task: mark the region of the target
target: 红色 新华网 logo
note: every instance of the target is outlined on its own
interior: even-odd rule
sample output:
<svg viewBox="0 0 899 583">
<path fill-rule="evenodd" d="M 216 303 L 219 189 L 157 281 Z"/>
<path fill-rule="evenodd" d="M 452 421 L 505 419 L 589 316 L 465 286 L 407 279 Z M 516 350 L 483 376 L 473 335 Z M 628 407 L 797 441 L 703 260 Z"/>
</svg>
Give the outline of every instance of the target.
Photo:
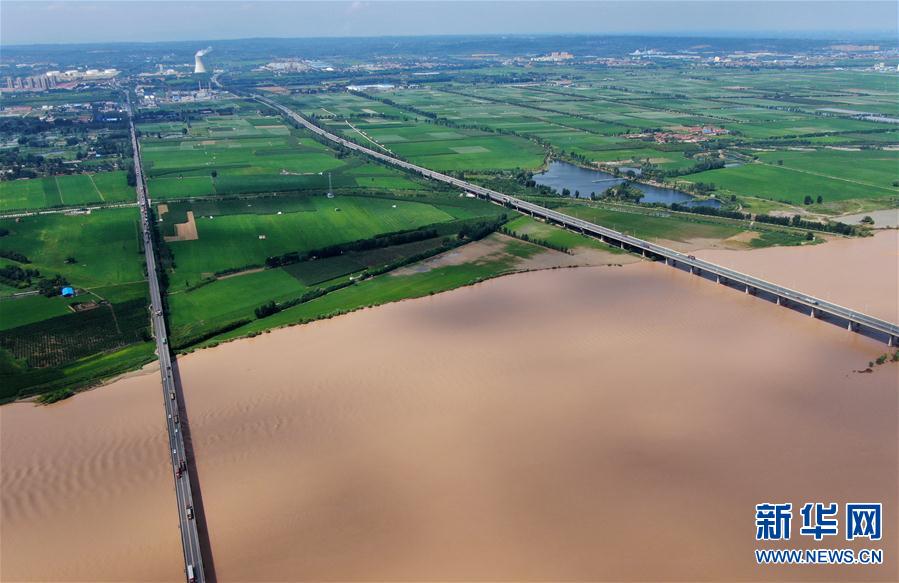
<svg viewBox="0 0 899 583">
<path fill-rule="evenodd" d="M 846 503 L 841 513 L 839 503 L 808 502 L 799 507 L 797 521 L 802 520 L 797 530 L 793 525 L 794 507 L 792 503 L 766 503 L 755 505 L 756 541 L 789 541 L 798 529 L 798 537 L 817 542 L 823 541 L 829 537 L 839 537 L 841 533 L 846 541 L 863 540 L 873 542 L 882 540 L 882 503 Z M 843 548 L 775 549 L 770 548 L 755 550 L 757 564 L 881 564 L 883 560 L 883 550 L 878 548 Z"/>
</svg>

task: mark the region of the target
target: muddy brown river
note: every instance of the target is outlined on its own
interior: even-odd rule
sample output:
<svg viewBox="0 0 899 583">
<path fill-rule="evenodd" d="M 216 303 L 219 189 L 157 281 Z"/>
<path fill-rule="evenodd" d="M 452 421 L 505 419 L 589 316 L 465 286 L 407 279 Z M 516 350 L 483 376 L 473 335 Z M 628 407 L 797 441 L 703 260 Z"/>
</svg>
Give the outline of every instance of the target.
<svg viewBox="0 0 899 583">
<path fill-rule="evenodd" d="M 220 581 L 385 580 L 667 580 L 896 580 L 897 426 L 899 368 L 888 363 L 867 374 L 853 372 L 886 350 L 885 345 L 661 265 L 642 263 L 627 266 L 554 270 L 509 276 L 446 294 L 395 304 L 204 350 L 180 359 L 217 577 Z M 182 581 L 180 547 L 157 372 L 149 371 L 49 407 L 16 404 L 0 408 L 2 512 L 0 516 L 0 580 Z M 884 566 L 757 567 L 754 504 L 767 501 L 884 502 L 885 538 L 876 545 L 836 540 L 823 546 L 885 549 Z M 835 302 L 868 299 L 882 317 L 897 294 L 895 268 L 874 262 L 876 237 L 849 259 L 868 262 L 863 286 L 831 288 Z M 849 254 L 837 242 L 809 248 L 745 252 L 704 252 L 734 266 L 768 255 L 773 263 L 804 253 L 803 266 L 817 265 L 821 253 Z M 820 274 L 801 276 L 783 267 L 798 288 L 813 293 Z M 814 540 L 796 536 L 787 547 L 815 548 Z"/>
</svg>

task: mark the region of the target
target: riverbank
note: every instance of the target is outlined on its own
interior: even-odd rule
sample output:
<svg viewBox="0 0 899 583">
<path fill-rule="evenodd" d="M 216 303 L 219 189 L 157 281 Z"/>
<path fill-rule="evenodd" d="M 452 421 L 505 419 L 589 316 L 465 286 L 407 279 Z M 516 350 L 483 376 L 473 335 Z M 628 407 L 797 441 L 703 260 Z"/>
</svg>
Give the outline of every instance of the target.
<svg viewBox="0 0 899 583">
<path fill-rule="evenodd" d="M 853 373 L 885 350 L 884 345 L 657 264 L 642 262 L 624 267 L 553 270 L 512 275 L 442 294 L 388 305 L 205 350 L 179 359 L 217 572 L 222 580 L 575 579 L 790 579 L 843 580 L 856 574 L 840 567 L 769 568 L 760 574 L 752 558 L 752 511 L 759 500 L 876 500 L 894 508 L 896 492 L 896 433 L 895 364 L 885 364 L 870 374 Z M 176 580 L 179 571 L 177 539 L 168 463 L 157 376 L 144 374 L 49 407 L 20 404 L 0 408 L 4 461 L 2 579 Z M 870 571 L 872 579 L 895 580 L 895 558 L 887 556 L 888 564 Z M 867 281 L 882 294 L 893 292 L 872 274 L 881 268 L 870 261 Z M 154 548 L 127 543 L 136 536 L 158 543 Z M 838 467 L 815 453 L 822 450 L 842 461 Z M 120 549 L 122 560 L 109 561 L 108 548 Z"/>
</svg>

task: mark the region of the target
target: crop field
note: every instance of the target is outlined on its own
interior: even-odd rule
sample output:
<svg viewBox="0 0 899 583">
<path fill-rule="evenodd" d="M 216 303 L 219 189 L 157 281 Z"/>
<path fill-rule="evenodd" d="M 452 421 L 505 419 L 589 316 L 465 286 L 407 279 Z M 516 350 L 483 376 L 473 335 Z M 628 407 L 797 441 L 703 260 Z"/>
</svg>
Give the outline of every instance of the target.
<svg viewBox="0 0 899 583">
<path fill-rule="evenodd" d="M 463 221 L 494 220 L 504 209 L 477 199 L 447 195 L 421 193 L 407 196 L 363 196 L 284 195 L 260 197 L 197 200 L 190 202 L 165 203 L 157 208 L 159 229 L 171 258 L 169 273 L 169 297 L 173 342 L 177 346 L 243 320 L 254 320 L 256 308 L 268 302 L 278 303 L 296 299 L 314 288 L 331 285 L 365 269 L 383 266 L 439 248 L 447 235 L 454 234 Z M 423 240 L 343 253 L 337 256 L 297 262 L 281 267 L 265 268 L 267 259 L 290 253 L 302 254 L 337 244 L 343 244 L 422 227 L 438 227 Z M 195 228 L 196 238 L 182 239 L 179 226 L 192 218 Z"/>
<path fill-rule="evenodd" d="M 398 260 L 439 248 L 445 240 L 439 236 L 431 239 L 361 252 L 353 252 L 328 258 L 300 262 L 282 268 L 255 270 L 216 280 L 196 288 L 182 290 L 169 294 L 173 343 L 177 345 L 189 339 L 226 327 L 236 322 L 255 319 L 254 309 L 269 301 L 279 303 L 295 299 L 314 288 L 333 284 L 346 279 L 348 275 L 359 272 L 367 268 L 386 265 Z"/>
<path fill-rule="evenodd" d="M 292 131 L 277 117 L 208 116 L 201 122 L 193 121 L 189 129 L 181 124 L 142 124 L 142 149 L 149 190 L 154 199 L 163 200 L 197 197 L 292 191 L 327 191 L 329 172 L 334 189 L 370 188 L 417 189 L 416 183 L 397 171 L 356 158 L 342 159 L 335 156 L 333 151 L 299 131 Z"/>
<path fill-rule="evenodd" d="M 198 282 L 205 277 L 231 269 L 262 266 L 267 258 L 293 251 L 304 252 L 336 244 L 369 238 L 379 234 L 401 231 L 462 218 L 477 206 L 485 214 L 493 214 L 495 207 L 479 200 L 466 199 L 463 206 L 443 206 L 406 199 L 341 196 L 329 199 L 320 195 L 284 204 L 281 211 L 262 213 L 253 212 L 251 207 L 226 207 L 223 214 L 196 215 L 197 240 L 168 241 L 176 266 L 172 275 L 172 285 L 176 288 Z M 187 206 L 181 206 L 179 212 L 186 212 Z M 163 224 L 169 223 L 163 213 Z"/>
<path fill-rule="evenodd" d="M 14 358 L 22 361 L 30 368 L 58 367 L 90 355 L 117 349 L 138 342 L 149 339 L 146 300 L 138 299 L 119 304 L 102 305 L 90 310 L 53 317 L 22 326 L 0 331 L 0 349 L 7 350 Z"/>
<path fill-rule="evenodd" d="M 10 181 L 0 181 L 0 212 L 58 207 L 91 205 L 101 203 L 129 202 L 135 199 L 134 189 L 128 186 L 124 170 L 91 174 L 79 174 Z"/>
<path fill-rule="evenodd" d="M 725 239 L 744 231 L 740 226 L 726 224 L 698 219 L 687 219 L 680 216 L 662 212 L 653 215 L 592 206 L 583 204 L 559 208 L 561 212 L 608 227 L 633 236 L 653 240 L 670 240 L 686 242 L 696 239 Z"/>
<path fill-rule="evenodd" d="M 407 298 L 414 298 L 449 290 L 501 275 L 516 271 L 522 260 L 544 251 L 540 246 L 493 234 L 487 241 L 499 249 L 485 257 L 462 263 L 414 270 L 410 273 L 381 275 L 287 309 L 263 320 L 257 320 L 212 338 L 207 344 L 256 333 L 275 327 L 294 324 L 331 316 L 369 306 L 374 306 Z"/>
<path fill-rule="evenodd" d="M 148 338 L 147 291 L 138 231 L 138 212 L 135 208 L 97 210 L 87 214 L 53 214 L 0 220 L 0 226 L 9 233 L 0 238 L 0 265 L 35 270 L 41 274 L 32 280 L 35 287 L 39 278 L 51 278 L 59 275 L 76 290 L 76 297 L 32 295 L 14 299 L 8 297 L 0 301 L 0 384 L 4 385 L 0 399 L 39 387 L 54 388 L 82 367 L 97 374 L 121 370 L 126 362 L 113 355 L 123 352 L 128 363 L 143 362 L 150 354 L 132 351 L 131 346 L 144 344 Z M 0 282 L 0 290 L 5 296 L 34 288 L 17 289 Z"/>
<path fill-rule="evenodd" d="M 882 198 L 899 196 L 899 188 L 864 181 L 865 177 L 881 178 L 882 174 L 878 170 L 882 163 L 869 161 L 860 163 L 861 168 L 857 168 L 853 178 L 834 176 L 833 168 L 827 168 L 822 172 L 801 168 L 806 164 L 816 166 L 818 161 L 800 159 L 791 164 L 784 160 L 784 165 L 760 164 L 748 164 L 736 167 L 712 170 L 685 176 L 684 180 L 696 181 L 715 184 L 722 192 L 750 196 L 755 196 L 800 205 L 807 195 L 816 200 L 819 195 L 827 202 L 872 198 Z M 844 175 L 851 172 L 848 167 L 836 171 Z"/>
<path fill-rule="evenodd" d="M 231 277 L 220 279 L 195 289 L 178 291 L 169 294 L 169 305 L 172 342 L 176 345 L 184 339 L 196 336 L 212 330 L 216 330 L 242 319 L 251 320 L 255 318 L 254 309 L 267 301 L 281 302 L 300 296 L 308 289 L 282 269 L 271 269 L 245 273 Z"/>
<path fill-rule="evenodd" d="M 235 81 L 262 82 L 269 94 L 336 134 L 435 170 L 455 173 L 544 202 L 532 176 L 554 158 L 614 172 L 639 169 L 642 179 L 671 184 L 703 196 L 714 194 L 727 210 L 804 212 L 821 216 L 895 206 L 899 200 L 899 123 L 899 95 L 894 76 L 859 70 L 697 67 L 674 63 L 654 67 L 599 67 L 540 63 L 452 68 L 431 76 L 404 71 L 357 74 L 344 69 L 272 76 L 258 69 Z M 539 246 L 610 249 L 596 241 L 504 209 L 323 143 L 252 100 L 230 98 L 213 102 L 169 103 L 139 111 L 139 129 L 146 177 L 156 212 L 172 345 L 181 350 L 381 303 L 442 291 L 519 270 L 527 258 L 547 250 Z M 147 296 L 137 210 L 123 208 L 0 219 L 0 268 L 0 399 L 91 381 L 153 359 L 147 319 Z M 0 181 L 0 213 L 134 202 L 115 140 L 122 127 L 111 125 L 96 130 L 110 136 L 110 149 L 95 156 L 103 141 L 99 134 L 68 142 L 67 128 L 58 127 L 32 138 L 8 140 L 23 156 L 56 158 L 53 167 L 9 175 L 40 178 Z M 701 239 L 726 240 L 751 228 L 745 222 L 610 201 L 546 200 L 564 212 L 643 238 L 690 245 Z M 805 244 L 805 232 L 767 225 L 732 244 L 750 247 Z M 488 253 L 456 264 L 440 253 L 463 244 Z M 58 297 L 61 281 L 78 290 L 75 298 Z M 538 244 L 489 233 L 500 228 Z M 56 96 L 36 96 L 32 105 L 53 104 Z M 185 78 L 168 87 L 188 89 Z M 52 283 L 48 297 L 34 293 Z M 359 82 L 367 92 L 346 89 Z"/>
<path fill-rule="evenodd" d="M 316 110 L 335 131 L 348 122 L 387 149 L 426 165 L 434 155 L 433 166 L 456 170 L 415 135 L 407 136 L 412 120 L 458 133 L 474 128 L 504 136 L 511 134 L 546 144 L 554 150 L 605 166 L 652 167 L 689 182 L 713 183 L 727 194 L 793 205 L 802 204 L 807 195 L 836 203 L 815 206 L 815 212 L 826 214 L 894 204 L 897 151 L 881 147 L 899 145 L 899 127 L 888 120 L 859 119 L 859 113 L 897 117 L 899 94 L 895 82 L 873 74 L 856 71 L 709 71 L 698 77 L 688 69 L 657 71 L 604 71 L 600 74 L 574 68 L 578 81 L 560 84 L 497 85 L 485 82 L 474 84 L 455 82 L 389 90 L 363 95 L 294 96 L 294 102 L 316 101 L 306 111 Z M 697 165 L 709 144 L 714 144 L 713 154 L 724 159 L 757 156 L 762 163 L 709 171 Z M 692 133 L 693 138 L 651 138 L 662 134 L 684 135 Z M 392 108 L 388 112 L 364 106 L 364 102 Z M 713 140 L 698 130 L 712 127 Z M 342 106 L 328 107 L 328 100 L 338 101 Z M 746 207 L 760 206 L 747 200 Z"/>
<path fill-rule="evenodd" d="M 391 106 L 355 95 L 354 94 L 295 95 L 283 102 L 308 115 L 314 115 L 327 129 L 367 145 L 437 170 L 470 170 L 532 168 L 540 167 L 544 160 L 544 152 L 536 143 L 513 136 L 502 136 L 470 128 L 448 128 L 433 124 L 425 119 L 418 119 Z"/>
<path fill-rule="evenodd" d="M 0 238 L 0 251 L 17 252 L 29 259 L 27 266 L 48 274 L 62 274 L 74 285 L 87 289 L 102 286 L 118 285 L 144 280 L 137 208 L 99 210 L 88 214 L 71 215 L 59 214 L 23 217 L 17 220 L 7 219 L 0 220 L 0 227 L 8 229 L 10 234 Z M 0 262 L 11 262 L 1 258 Z"/>
<path fill-rule="evenodd" d="M 527 216 L 519 216 L 505 224 L 506 228 L 518 236 L 527 236 L 533 241 L 544 241 L 554 246 L 574 250 L 581 248 L 599 249 L 613 253 L 623 252 L 612 246 L 607 245 L 597 240 Z"/>
</svg>

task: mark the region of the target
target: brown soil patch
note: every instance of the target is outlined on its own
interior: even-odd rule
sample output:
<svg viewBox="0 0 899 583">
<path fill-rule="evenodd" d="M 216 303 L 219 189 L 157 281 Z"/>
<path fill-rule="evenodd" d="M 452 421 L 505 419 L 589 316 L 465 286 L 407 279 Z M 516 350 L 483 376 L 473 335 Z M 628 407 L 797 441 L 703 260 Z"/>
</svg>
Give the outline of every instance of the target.
<svg viewBox="0 0 899 583">
<path fill-rule="evenodd" d="M 628 254 L 618 254 L 588 247 L 578 247 L 570 254 L 546 248 L 528 258 L 518 258 L 512 270 L 525 271 L 569 267 L 577 267 L 617 265 L 639 261 L 639 257 Z M 517 240 L 506 235 L 497 233 L 484 239 L 444 253 L 419 263 L 396 270 L 391 275 L 401 276 L 430 271 L 434 269 L 447 266 L 496 259 L 506 255 L 506 244 Z"/>
<path fill-rule="evenodd" d="M 390 275 L 400 276 L 426 272 L 442 267 L 461 264 L 493 258 L 505 253 L 505 240 L 496 235 L 489 237 L 440 254 L 434 257 L 410 266 L 404 267 L 393 271 Z"/>
<path fill-rule="evenodd" d="M 724 244 L 730 243 L 734 243 L 742 245 L 748 245 L 754 240 L 760 237 L 760 233 L 753 231 L 744 231 L 728 238 L 724 240 Z"/>
<path fill-rule="evenodd" d="M 166 242 L 198 240 L 198 235 L 197 228 L 193 211 L 187 211 L 187 222 L 176 224 L 175 228 L 177 235 L 173 236 L 165 236 L 164 239 Z"/>
<path fill-rule="evenodd" d="M 263 86 L 258 89 L 268 92 L 279 94 L 289 94 L 290 90 L 284 87 L 278 86 Z"/>
<path fill-rule="evenodd" d="M 219 276 L 215 279 L 222 280 L 231 278 L 250 274 L 259 272 L 264 271 L 264 268 L 252 268 L 254 269 L 249 269 L 242 271 L 227 274 Z"/>
</svg>

